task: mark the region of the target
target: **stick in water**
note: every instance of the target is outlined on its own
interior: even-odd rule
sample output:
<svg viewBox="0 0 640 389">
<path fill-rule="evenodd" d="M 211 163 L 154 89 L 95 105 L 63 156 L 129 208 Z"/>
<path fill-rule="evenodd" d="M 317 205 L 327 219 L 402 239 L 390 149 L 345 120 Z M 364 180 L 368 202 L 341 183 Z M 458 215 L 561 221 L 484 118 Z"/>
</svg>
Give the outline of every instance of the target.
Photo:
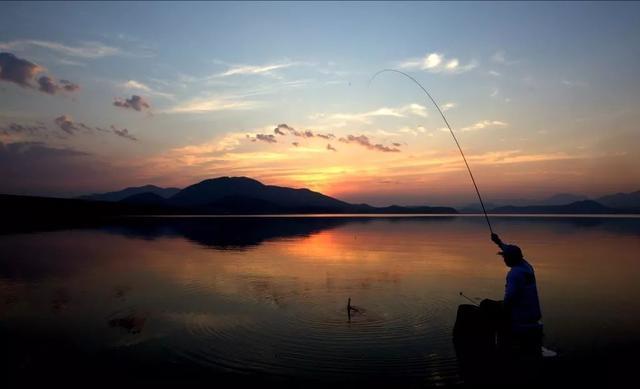
<svg viewBox="0 0 640 389">
<path fill-rule="evenodd" d="M 459 292 L 459 295 L 471 302 L 473 305 L 478 306 L 478 304 L 473 300 L 464 294 L 463 292 Z"/>
<path fill-rule="evenodd" d="M 492 227 L 488 216 L 481 196 L 477 185 L 468 163 L 461 147 L 448 121 L 439 106 L 429 92 L 413 77 L 401 71 L 393 69 L 383 69 L 373 75 L 369 82 L 369 85 L 380 74 L 386 72 L 394 72 L 402 75 L 408 78 L 418 85 L 429 98 L 436 107 L 450 132 L 461 154 L 472 181 L 483 211 L 486 221 L 491 233 L 493 233 Z"/>
</svg>

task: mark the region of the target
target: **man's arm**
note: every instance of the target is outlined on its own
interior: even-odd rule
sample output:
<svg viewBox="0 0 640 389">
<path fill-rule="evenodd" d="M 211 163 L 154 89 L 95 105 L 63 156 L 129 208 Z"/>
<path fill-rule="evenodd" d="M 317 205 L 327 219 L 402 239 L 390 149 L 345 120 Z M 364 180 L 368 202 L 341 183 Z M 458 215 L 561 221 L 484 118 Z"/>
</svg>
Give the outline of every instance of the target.
<svg viewBox="0 0 640 389">
<path fill-rule="evenodd" d="M 502 249 L 505 244 L 503 242 L 497 234 L 493 233 L 491 235 L 491 240 Z"/>
</svg>

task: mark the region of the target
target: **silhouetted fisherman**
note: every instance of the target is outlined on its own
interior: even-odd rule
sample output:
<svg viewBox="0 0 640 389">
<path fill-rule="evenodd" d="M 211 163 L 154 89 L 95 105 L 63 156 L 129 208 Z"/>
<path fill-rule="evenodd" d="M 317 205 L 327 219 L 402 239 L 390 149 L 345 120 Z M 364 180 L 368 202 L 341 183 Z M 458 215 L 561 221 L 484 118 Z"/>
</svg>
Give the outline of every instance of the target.
<svg viewBox="0 0 640 389">
<path fill-rule="evenodd" d="M 492 234 L 490 239 L 502 249 L 498 254 L 503 257 L 505 265 L 510 268 L 506 278 L 504 301 L 483 300 L 480 305 L 481 309 L 489 314 L 498 332 L 498 347 L 507 348 L 513 351 L 529 355 L 541 356 L 542 333 L 541 313 L 538 296 L 534 269 L 525 259 L 520 248 L 517 246 L 504 243 L 497 234 Z"/>
</svg>

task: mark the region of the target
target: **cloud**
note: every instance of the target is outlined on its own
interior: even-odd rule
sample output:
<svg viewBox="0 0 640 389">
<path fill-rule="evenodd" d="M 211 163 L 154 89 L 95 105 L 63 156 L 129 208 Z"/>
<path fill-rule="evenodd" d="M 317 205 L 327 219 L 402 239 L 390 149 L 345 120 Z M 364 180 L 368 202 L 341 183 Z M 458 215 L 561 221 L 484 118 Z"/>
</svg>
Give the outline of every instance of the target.
<svg viewBox="0 0 640 389">
<path fill-rule="evenodd" d="M 15 134 L 23 134 L 34 135 L 43 132 L 47 130 L 46 124 L 38 122 L 32 125 L 25 125 L 17 123 L 11 123 L 4 125 L 0 125 L 0 134 L 6 135 Z"/>
<path fill-rule="evenodd" d="M 422 126 L 418 126 L 415 128 L 404 127 L 398 130 L 398 132 L 403 133 L 412 134 L 410 135 L 417 136 L 418 134 L 422 134 L 426 133 L 426 129 Z"/>
<path fill-rule="evenodd" d="M 51 147 L 42 142 L 24 142 L 4 143 L 0 142 L 0 152 L 4 157 L 7 154 L 46 154 L 49 156 L 59 157 L 76 156 L 85 156 L 90 154 L 72 149 L 67 149 Z"/>
<path fill-rule="evenodd" d="M 4 166 L 0 183 L 0 193 L 7 193 L 54 196 L 74 196 L 99 189 L 105 189 L 106 184 L 116 187 L 130 186 L 139 180 L 140 171 L 129 164 L 124 165 L 120 168 L 101 158 L 76 149 L 49 145 L 42 142 L 20 142 L 6 143 L 0 142 L 0 166 Z"/>
<path fill-rule="evenodd" d="M 190 145 L 172 149 L 165 159 L 170 164 L 175 165 L 176 161 L 188 166 L 199 164 L 205 162 L 210 161 L 218 156 L 235 151 L 241 144 L 244 139 L 251 138 L 251 134 L 233 132 L 225 135 L 221 138 L 200 144 Z"/>
<path fill-rule="evenodd" d="M 53 120 L 54 124 L 61 130 L 70 135 L 73 135 L 80 131 L 89 132 L 97 131 L 107 133 L 111 132 L 121 137 L 127 138 L 131 140 L 138 140 L 126 129 L 119 130 L 113 125 L 111 125 L 111 131 L 96 127 L 92 127 L 80 122 L 75 121 L 72 115 L 64 114 L 57 117 Z M 13 122 L 5 125 L 0 125 L 0 135 L 11 136 L 14 142 L 23 140 L 25 135 L 31 137 L 48 137 L 50 129 L 44 122 L 36 122 L 32 124 L 22 124 Z"/>
<path fill-rule="evenodd" d="M 176 97 L 172 94 L 158 91 L 143 83 L 135 80 L 129 80 L 119 85 L 123 88 L 129 90 L 139 90 L 151 95 L 154 95 L 170 99 L 174 99 Z"/>
<path fill-rule="evenodd" d="M 442 110 L 443 111 L 447 111 L 456 107 L 457 105 L 457 104 L 452 102 L 448 102 L 446 103 L 441 105 L 440 107 Z"/>
<path fill-rule="evenodd" d="M 32 82 L 36 75 L 46 70 L 46 69 L 41 66 L 24 59 L 18 58 L 14 54 L 3 52 L 0 55 L 0 79 L 8 82 L 12 82 L 23 87 L 29 88 L 33 88 Z"/>
<path fill-rule="evenodd" d="M 497 77 L 501 76 L 501 73 L 498 72 L 494 70 L 491 70 L 487 73 L 490 75 Z"/>
<path fill-rule="evenodd" d="M 176 113 L 180 114 L 191 113 L 199 114 L 211 112 L 233 110 L 242 110 L 254 108 L 257 104 L 256 102 L 247 100 L 243 101 L 223 98 L 199 98 L 190 100 L 175 106 L 163 112 L 166 113 Z"/>
<path fill-rule="evenodd" d="M 328 140 L 335 138 L 335 135 L 329 133 L 327 134 L 316 134 L 317 137 L 322 138 Z"/>
<path fill-rule="evenodd" d="M 564 85 L 570 88 L 577 87 L 586 87 L 588 84 L 586 82 L 578 81 L 571 81 L 564 79 L 560 82 Z"/>
<path fill-rule="evenodd" d="M 339 141 L 345 143 L 355 143 L 367 148 L 367 149 L 372 150 L 384 152 L 400 152 L 400 150 L 396 148 L 392 148 L 381 144 L 372 144 L 367 136 L 363 135 L 357 136 L 349 135 L 345 138 L 340 138 Z"/>
<path fill-rule="evenodd" d="M 34 46 L 44 48 L 69 56 L 88 59 L 93 59 L 121 54 L 123 53 L 120 49 L 105 45 L 99 42 L 91 41 L 83 42 L 77 46 L 69 46 L 57 42 L 37 40 L 15 40 L 17 41 L 5 42 L 0 42 L 0 49 L 9 50 L 23 50 L 26 48 Z"/>
<path fill-rule="evenodd" d="M 295 130 L 287 125 L 288 124 L 278 124 L 276 128 L 274 129 L 274 133 L 281 135 L 285 135 L 287 131 L 288 132 L 295 132 Z"/>
<path fill-rule="evenodd" d="M 79 90 L 80 86 L 68 80 L 61 80 L 58 82 L 52 77 L 47 75 L 43 75 L 36 80 L 36 75 L 47 70 L 43 67 L 24 59 L 16 57 L 14 54 L 4 52 L 0 54 L 0 80 L 11 82 L 26 88 L 35 88 L 34 83 L 36 81 L 39 91 L 53 95 L 60 91 L 74 92 Z"/>
<path fill-rule="evenodd" d="M 498 51 L 492 55 L 491 60 L 496 63 L 504 65 L 512 65 L 517 63 L 521 61 L 517 60 L 508 59 L 506 54 L 505 51 L 501 50 L 499 51 Z"/>
<path fill-rule="evenodd" d="M 60 80 L 60 82 L 55 81 L 52 77 L 47 76 L 43 76 L 38 79 L 39 91 L 53 95 L 57 93 L 62 90 L 69 92 L 74 92 L 79 90 L 80 86 L 67 80 Z"/>
<path fill-rule="evenodd" d="M 121 85 L 127 89 L 133 89 L 142 90 L 148 92 L 152 91 L 150 87 L 140 82 L 133 80 L 129 80 Z"/>
<path fill-rule="evenodd" d="M 71 115 L 64 114 L 54 119 L 54 123 L 61 129 L 65 132 L 71 135 L 78 131 L 82 130 L 82 129 L 90 131 L 91 127 L 79 122 L 75 122 Z"/>
<path fill-rule="evenodd" d="M 134 141 L 139 140 L 125 128 L 120 129 L 113 125 L 109 126 L 110 130 L 97 127 L 93 127 L 89 126 L 84 123 L 75 121 L 71 115 L 64 114 L 54 119 L 54 123 L 63 131 L 68 134 L 73 135 L 82 130 L 89 133 L 92 133 L 96 131 L 104 133 L 112 133 L 117 136 Z"/>
<path fill-rule="evenodd" d="M 121 129 L 117 129 L 113 124 L 111 127 L 113 133 L 120 137 L 128 139 L 133 141 L 137 141 L 138 140 L 136 137 L 129 133 L 128 129 L 125 128 Z"/>
<path fill-rule="evenodd" d="M 281 135 L 285 135 L 288 133 L 294 136 L 299 137 L 308 138 L 312 138 L 319 135 L 315 134 L 310 130 L 299 131 L 291 127 L 286 124 L 280 124 L 274 129 L 274 133 Z"/>
<path fill-rule="evenodd" d="M 58 91 L 59 87 L 51 77 L 45 76 L 43 76 L 38 79 L 39 89 L 40 91 L 51 94 L 55 94 Z"/>
<path fill-rule="evenodd" d="M 508 123 L 496 120 L 484 120 L 475 123 L 469 126 L 461 128 L 460 131 L 472 131 L 484 129 L 489 128 L 502 128 L 508 126 Z"/>
<path fill-rule="evenodd" d="M 60 79 L 60 84 L 61 86 L 65 91 L 72 92 L 76 91 L 80 89 L 80 87 L 79 85 L 67 80 L 62 79 L 61 81 Z"/>
<path fill-rule="evenodd" d="M 400 63 L 399 66 L 406 69 L 419 69 L 434 73 L 445 73 L 456 74 L 465 72 L 477 67 L 477 61 L 472 60 L 463 66 L 458 58 L 452 58 L 448 59 L 444 54 L 434 52 L 432 53 L 428 53 L 422 58 L 417 58 L 406 60 Z"/>
<path fill-rule="evenodd" d="M 327 144 L 326 149 L 332 151 L 336 152 L 337 151 L 331 144 Z"/>
<path fill-rule="evenodd" d="M 272 72 L 275 70 L 286 68 L 300 64 L 296 62 L 283 62 L 279 63 L 260 65 L 236 65 L 231 67 L 224 72 L 219 74 L 220 77 L 225 77 L 235 75 L 272 75 Z"/>
<path fill-rule="evenodd" d="M 77 61 L 71 60 L 64 58 L 58 58 L 55 60 L 59 63 L 64 65 L 75 66 L 85 67 L 86 65 L 87 64 Z"/>
<path fill-rule="evenodd" d="M 382 107 L 371 111 L 359 113 L 341 113 L 325 114 L 323 113 L 311 115 L 310 119 L 322 119 L 332 121 L 337 121 L 348 122 L 355 121 L 365 123 L 370 123 L 372 118 L 379 117 L 405 117 L 409 114 L 421 117 L 428 117 L 426 107 L 416 103 L 412 103 L 404 106 L 394 108 Z"/>
<path fill-rule="evenodd" d="M 129 109 L 133 109 L 140 112 L 146 109 L 150 109 L 151 107 L 150 103 L 148 102 L 142 97 L 138 95 L 132 95 L 132 97 L 127 99 L 116 99 L 113 104 L 114 106 Z"/>
<path fill-rule="evenodd" d="M 253 142 L 257 141 L 261 141 L 269 143 L 277 143 L 277 141 L 274 135 L 270 134 L 256 134 L 254 138 L 251 138 Z"/>
</svg>

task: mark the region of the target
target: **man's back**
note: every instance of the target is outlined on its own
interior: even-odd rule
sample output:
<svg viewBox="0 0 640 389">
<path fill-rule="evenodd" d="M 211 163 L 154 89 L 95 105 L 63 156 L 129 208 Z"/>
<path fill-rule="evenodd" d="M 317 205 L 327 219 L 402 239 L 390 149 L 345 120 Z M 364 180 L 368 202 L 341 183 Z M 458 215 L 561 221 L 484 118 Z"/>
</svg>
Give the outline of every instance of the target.
<svg viewBox="0 0 640 389">
<path fill-rule="evenodd" d="M 502 249 L 498 254 L 502 256 L 506 264 L 510 269 L 506 278 L 504 305 L 510 315 L 511 329 L 518 332 L 532 329 L 541 328 L 540 320 L 541 316 L 534 269 L 524 258 L 521 249 L 517 246 L 504 243 L 497 234 L 492 233 L 491 240 Z"/>
<path fill-rule="evenodd" d="M 541 318 L 541 313 L 538 296 L 534 268 L 525 260 L 523 259 L 512 266 L 506 277 L 505 296 L 504 301 L 506 306 L 510 311 L 512 330 L 519 331 L 540 327 L 539 321 Z"/>
</svg>

